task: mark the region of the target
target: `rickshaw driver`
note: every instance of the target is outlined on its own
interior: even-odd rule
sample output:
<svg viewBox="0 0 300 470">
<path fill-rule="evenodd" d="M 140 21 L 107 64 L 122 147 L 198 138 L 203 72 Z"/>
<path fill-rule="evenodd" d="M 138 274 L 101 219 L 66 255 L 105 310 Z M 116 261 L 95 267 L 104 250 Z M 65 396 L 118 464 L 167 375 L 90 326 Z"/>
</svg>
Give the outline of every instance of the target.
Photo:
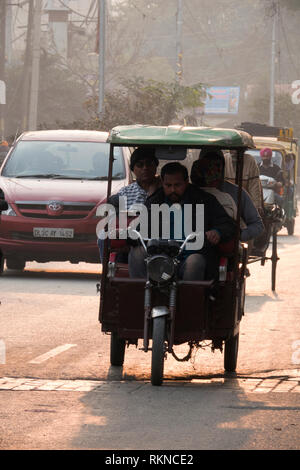
<svg viewBox="0 0 300 470">
<path fill-rule="evenodd" d="M 184 211 L 184 205 L 188 204 L 192 205 L 192 212 L 193 222 L 195 221 L 196 211 L 196 204 L 204 204 L 204 226 L 205 240 L 203 248 L 197 251 L 185 250 L 182 255 L 179 271 L 180 277 L 184 280 L 198 280 L 211 279 L 217 277 L 218 259 L 219 255 L 215 247 L 220 241 L 228 241 L 234 236 L 235 230 L 235 224 L 232 218 L 229 217 L 214 196 L 209 195 L 200 189 L 189 183 L 187 168 L 177 162 L 173 162 L 165 165 L 161 171 L 162 188 L 158 189 L 152 196 L 148 198 L 145 204 L 148 210 L 150 224 L 150 234 L 151 232 L 151 205 L 161 205 L 166 203 L 170 206 L 175 203 L 179 203 Z M 129 273 L 131 278 L 146 278 L 145 250 L 140 246 L 131 248 L 129 255 Z M 174 218 L 170 217 L 170 237 L 173 238 L 174 230 Z"/>
<path fill-rule="evenodd" d="M 276 182 L 273 187 L 275 194 L 275 202 L 281 207 L 283 203 L 282 197 L 279 195 L 285 183 L 283 173 L 281 168 L 276 164 L 272 162 L 272 149 L 266 147 L 260 150 L 260 154 L 262 161 L 259 166 L 260 175 L 267 176 L 273 178 Z"/>
</svg>

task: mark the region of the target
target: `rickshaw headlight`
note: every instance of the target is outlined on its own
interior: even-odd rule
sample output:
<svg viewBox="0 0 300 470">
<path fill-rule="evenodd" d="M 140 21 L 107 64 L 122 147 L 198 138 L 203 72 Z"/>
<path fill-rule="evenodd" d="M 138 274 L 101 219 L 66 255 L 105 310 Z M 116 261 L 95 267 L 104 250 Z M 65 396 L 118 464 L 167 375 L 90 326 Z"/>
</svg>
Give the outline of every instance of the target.
<svg viewBox="0 0 300 470">
<path fill-rule="evenodd" d="M 174 261 L 170 258 L 166 256 L 162 255 L 157 255 L 152 257 L 148 261 L 147 266 L 149 278 L 150 280 L 160 284 L 168 282 L 174 277 L 175 271 Z"/>
</svg>

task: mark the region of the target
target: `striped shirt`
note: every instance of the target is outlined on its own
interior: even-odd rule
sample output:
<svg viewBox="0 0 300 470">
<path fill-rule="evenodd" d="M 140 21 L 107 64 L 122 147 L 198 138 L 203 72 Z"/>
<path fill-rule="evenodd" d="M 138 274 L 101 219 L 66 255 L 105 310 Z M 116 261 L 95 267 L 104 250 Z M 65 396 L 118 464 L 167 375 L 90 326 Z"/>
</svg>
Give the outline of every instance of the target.
<svg viewBox="0 0 300 470">
<path fill-rule="evenodd" d="M 118 196 L 121 197 L 126 197 L 127 199 L 127 211 L 131 206 L 135 204 L 144 204 L 148 195 L 148 193 L 136 182 L 124 187 L 118 192 Z"/>
</svg>

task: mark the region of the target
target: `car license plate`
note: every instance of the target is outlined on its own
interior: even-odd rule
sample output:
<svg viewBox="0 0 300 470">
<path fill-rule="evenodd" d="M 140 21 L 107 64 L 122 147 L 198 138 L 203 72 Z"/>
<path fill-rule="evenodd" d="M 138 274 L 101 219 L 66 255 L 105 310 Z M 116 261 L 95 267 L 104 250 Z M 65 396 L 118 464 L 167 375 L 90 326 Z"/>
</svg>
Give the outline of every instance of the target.
<svg viewBox="0 0 300 470">
<path fill-rule="evenodd" d="M 37 238 L 66 238 L 66 239 L 75 237 L 74 236 L 74 229 L 62 228 L 52 228 L 40 227 L 37 227 L 33 228 L 33 236 Z"/>
</svg>

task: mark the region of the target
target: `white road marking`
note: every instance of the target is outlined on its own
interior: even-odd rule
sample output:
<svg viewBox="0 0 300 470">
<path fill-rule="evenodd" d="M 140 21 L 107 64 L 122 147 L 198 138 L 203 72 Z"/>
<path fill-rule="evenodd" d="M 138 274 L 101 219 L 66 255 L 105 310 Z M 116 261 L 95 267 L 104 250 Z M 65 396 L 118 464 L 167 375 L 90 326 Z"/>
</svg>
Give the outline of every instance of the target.
<svg viewBox="0 0 300 470">
<path fill-rule="evenodd" d="M 34 364 L 39 364 L 46 361 L 51 358 L 73 347 L 74 347 L 78 346 L 74 344 L 65 344 L 63 345 L 51 350 L 44 354 L 30 361 L 29 362 L 29 363 Z"/>
</svg>

